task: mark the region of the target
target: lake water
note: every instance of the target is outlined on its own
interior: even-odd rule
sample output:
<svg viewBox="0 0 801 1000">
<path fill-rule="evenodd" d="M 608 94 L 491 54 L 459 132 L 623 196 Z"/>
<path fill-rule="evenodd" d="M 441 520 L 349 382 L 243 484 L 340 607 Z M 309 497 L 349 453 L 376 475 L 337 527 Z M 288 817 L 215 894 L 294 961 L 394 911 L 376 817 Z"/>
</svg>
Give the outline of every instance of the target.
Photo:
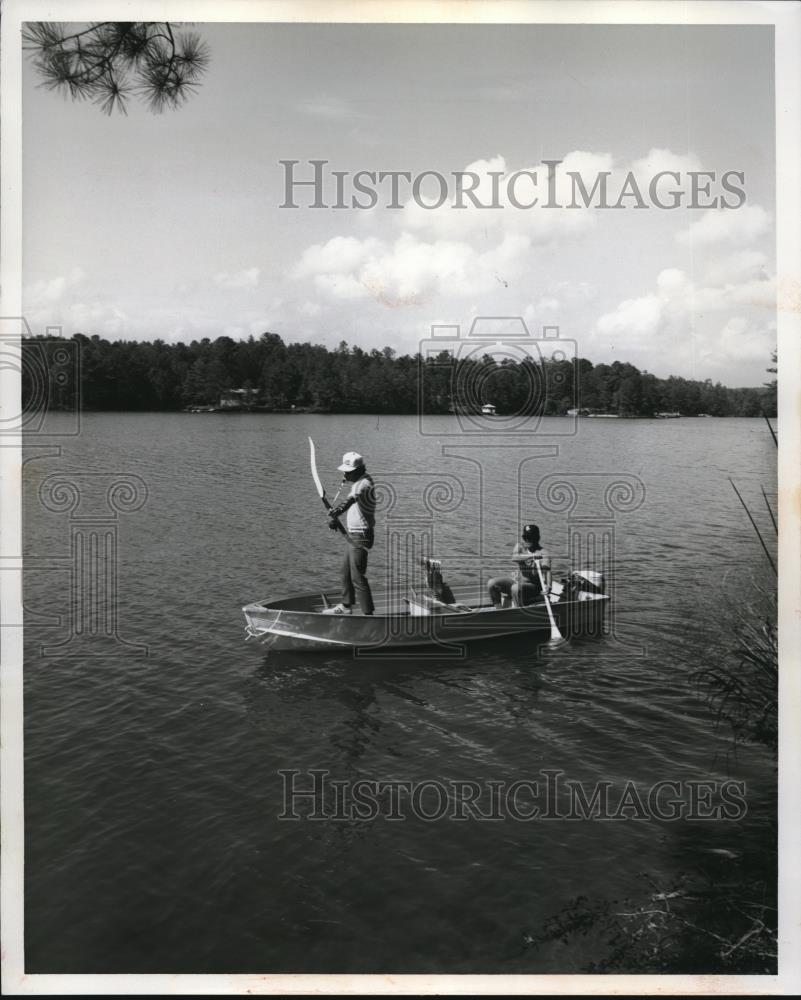
<svg viewBox="0 0 801 1000">
<path fill-rule="evenodd" d="M 25 468 L 26 964 L 28 972 L 579 972 L 604 967 L 610 956 L 610 915 L 636 907 L 686 874 L 748 886 L 773 837 L 774 761 L 762 747 L 734 748 L 687 678 L 690 671 L 726 655 L 738 609 L 770 581 L 763 554 L 726 477 L 734 478 L 769 541 L 774 539 L 760 486 L 775 500 L 775 449 L 761 419 L 584 420 L 574 436 L 559 437 L 567 423 L 553 417 L 531 441 L 474 441 L 443 416 L 421 431 L 415 418 L 290 415 L 85 414 L 79 436 L 46 439 L 60 454 L 30 448 Z M 394 488 L 394 506 L 386 493 L 369 570 L 375 588 L 399 570 L 387 557 L 387 529 L 405 537 L 430 532 L 451 584 L 507 571 L 520 520 L 537 521 L 557 578 L 568 569 L 571 538 L 614 537 L 612 634 L 549 650 L 530 637 L 472 647 L 468 656 L 354 660 L 350 655 L 270 653 L 244 640 L 241 606 L 254 599 L 335 588 L 343 541 L 329 531 L 309 473 L 307 435 L 315 439 L 320 473 L 333 494 L 343 451 L 361 450 L 377 482 Z M 614 800 L 631 781 L 643 795 L 659 781 L 676 781 L 683 801 L 693 781 L 744 781 L 746 812 L 736 818 L 520 819 L 424 819 L 404 806 L 401 820 L 371 818 L 281 820 L 284 769 L 308 784 L 312 768 L 341 781 L 474 782 L 483 790 L 558 772 L 588 792 L 605 780 Z M 73 559 L 89 526 L 107 540 L 105 589 L 119 612 L 103 626 L 119 638 L 75 634 Z M 544 496 L 542 482 L 556 473 L 577 489 L 571 512 Z M 106 501 L 109 483 L 126 475 L 140 477 L 146 495 Z M 608 484 L 624 478 L 633 492 L 610 510 L 602 501 Z M 56 474 L 77 484 L 81 506 L 49 490 Z M 715 948 L 700 937 L 696 964 L 715 971 Z"/>
</svg>

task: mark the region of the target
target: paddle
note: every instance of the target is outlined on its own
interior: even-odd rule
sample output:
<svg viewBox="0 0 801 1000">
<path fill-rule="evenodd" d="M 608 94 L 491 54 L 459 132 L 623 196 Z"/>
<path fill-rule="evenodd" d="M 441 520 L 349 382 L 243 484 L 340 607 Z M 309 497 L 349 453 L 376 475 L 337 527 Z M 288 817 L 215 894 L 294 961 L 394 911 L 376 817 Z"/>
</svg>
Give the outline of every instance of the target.
<svg viewBox="0 0 801 1000">
<path fill-rule="evenodd" d="M 317 471 L 315 445 L 310 435 L 308 438 L 310 446 L 310 461 L 312 474 L 318 494 L 324 505 L 327 511 L 333 507 L 331 503 L 327 498 L 326 493 Z M 338 519 L 333 519 L 336 529 L 345 537 L 349 544 L 353 544 L 347 534 L 347 531 Z"/>
<path fill-rule="evenodd" d="M 540 582 L 542 593 L 544 597 L 547 611 L 550 623 L 551 633 L 549 644 L 553 647 L 560 645 L 566 641 L 561 634 L 556 623 L 549 596 L 546 591 L 544 579 L 540 564 L 540 560 L 535 558 L 534 560 Z"/>
</svg>

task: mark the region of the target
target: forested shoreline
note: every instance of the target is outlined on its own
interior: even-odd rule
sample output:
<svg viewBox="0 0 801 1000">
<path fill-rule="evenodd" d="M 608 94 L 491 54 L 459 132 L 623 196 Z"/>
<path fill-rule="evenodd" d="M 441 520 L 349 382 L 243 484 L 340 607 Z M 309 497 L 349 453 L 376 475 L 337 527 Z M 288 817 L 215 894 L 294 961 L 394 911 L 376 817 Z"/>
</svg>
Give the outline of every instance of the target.
<svg viewBox="0 0 801 1000">
<path fill-rule="evenodd" d="M 284 343 L 279 335 L 268 332 L 238 342 L 227 336 L 184 343 L 113 341 L 77 334 L 64 340 L 78 364 L 56 367 L 41 360 L 52 353 L 53 339 L 38 337 L 23 339 L 22 401 L 28 405 L 46 397 L 49 407 L 106 411 L 179 411 L 195 406 L 217 406 L 226 392 L 244 390 L 238 397 L 254 410 L 271 411 L 298 409 L 314 412 L 407 414 L 422 412 L 437 414 L 494 403 L 499 414 L 530 412 L 559 416 L 576 407 L 623 416 L 649 416 L 666 411 L 688 416 L 776 416 L 776 382 L 755 387 L 737 388 L 675 376 L 661 378 L 623 362 L 595 364 L 585 358 L 518 362 L 507 358 L 500 365 L 487 355 L 455 359 L 445 351 L 424 360 L 420 354 L 398 356 L 391 347 L 367 351 L 343 342 L 335 349 L 307 343 Z"/>
</svg>

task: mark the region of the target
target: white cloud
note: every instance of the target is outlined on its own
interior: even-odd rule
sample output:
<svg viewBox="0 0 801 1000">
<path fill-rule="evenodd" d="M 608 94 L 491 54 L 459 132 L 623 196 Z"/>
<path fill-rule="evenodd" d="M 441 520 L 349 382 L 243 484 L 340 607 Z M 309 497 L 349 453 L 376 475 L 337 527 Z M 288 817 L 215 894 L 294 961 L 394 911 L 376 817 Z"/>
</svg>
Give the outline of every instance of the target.
<svg viewBox="0 0 801 1000">
<path fill-rule="evenodd" d="M 448 199 L 438 208 L 427 208 L 419 203 L 426 191 L 408 200 L 394 218 L 401 232 L 394 242 L 370 236 L 339 236 L 306 248 L 290 273 L 296 279 L 310 278 L 319 292 L 341 301 L 371 297 L 386 304 L 416 304 L 437 295 L 464 297 L 510 288 L 524 272 L 532 273 L 532 249 L 583 235 L 609 215 L 591 209 L 545 208 L 544 203 L 548 197 L 548 170 L 541 162 L 529 169 L 537 174 L 536 185 L 527 171 L 511 167 L 502 155 L 470 162 L 463 170 L 465 192 L 459 195 L 454 177 L 448 177 Z M 576 149 L 565 155 L 555 174 L 555 201 L 562 206 L 573 202 L 575 194 L 570 174 L 579 174 L 591 193 L 595 177 L 608 173 L 608 198 L 615 201 L 629 172 L 637 176 L 644 191 L 649 178 L 660 171 L 678 171 L 685 182 L 687 171 L 701 168 L 697 157 L 656 148 L 630 164 L 616 164 L 611 154 Z M 565 295 L 557 287 L 548 297 L 572 307 L 585 307 L 599 290 L 587 282 L 565 282 Z M 536 196 L 540 203 L 532 208 L 520 208 Z M 552 302 L 537 309 L 555 312 Z M 429 178 L 438 197 L 440 186 Z M 366 224 L 367 213 L 358 220 Z M 511 182 L 517 174 L 517 188 Z M 481 208 L 494 203 L 499 207 Z"/>
<path fill-rule="evenodd" d="M 537 301 L 526 306 L 522 314 L 523 319 L 529 329 L 535 336 L 539 335 L 541 325 L 552 323 L 555 318 L 563 313 L 563 304 L 557 299 L 548 295 L 540 297 Z"/>
<path fill-rule="evenodd" d="M 740 384 L 758 384 L 767 380 L 768 376 L 764 374 L 771 352 L 776 348 L 776 326 L 774 322 L 760 322 L 741 315 L 736 315 L 728 318 L 722 327 L 712 331 L 708 338 L 697 345 L 698 359 L 707 372 L 730 371 L 735 365 L 739 373 Z"/>
<path fill-rule="evenodd" d="M 325 273 L 314 277 L 315 284 L 318 290 L 338 299 L 355 299 L 367 297 L 367 289 L 355 276 L 347 274 Z"/>
<path fill-rule="evenodd" d="M 695 154 L 677 154 L 668 149 L 658 148 L 652 148 L 646 156 L 632 162 L 630 169 L 636 174 L 638 181 L 645 180 L 645 186 L 656 174 L 667 171 L 677 172 L 681 175 L 694 171 L 700 171 L 703 167 Z"/>
<path fill-rule="evenodd" d="M 743 254 L 724 259 L 717 270 L 711 269 L 712 276 L 721 280 L 721 284 L 695 283 L 685 271 L 675 268 L 665 269 L 658 274 L 655 289 L 641 296 L 624 300 L 597 320 L 592 331 L 593 345 L 612 350 L 621 358 L 651 369 L 655 366 L 694 368 L 701 364 L 704 370 L 732 370 L 731 365 L 739 365 L 743 372 L 768 358 L 775 343 L 775 334 L 763 318 L 766 309 L 772 312 L 775 307 L 775 278 L 765 275 L 761 254 Z M 750 280 L 734 281 L 724 280 L 734 274 L 753 273 L 755 266 L 761 272 Z M 727 312 L 732 313 L 721 328 L 715 324 L 714 316 Z M 746 381 L 754 375 L 742 374 Z"/>
<path fill-rule="evenodd" d="M 647 202 L 651 181 L 657 175 L 669 171 L 679 174 L 679 181 L 664 177 L 657 189 L 657 198 L 669 204 L 671 190 L 681 191 L 686 196 L 690 189 L 689 172 L 701 170 L 701 163 L 694 154 L 677 154 L 668 149 L 652 148 L 645 156 L 629 163 L 616 162 L 611 154 L 580 150 L 570 151 L 555 170 L 553 199 L 560 209 L 544 207 L 549 198 L 547 166 L 541 163 L 520 168 L 510 166 L 502 155 L 469 163 L 462 172 L 471 177 L 463 182 L 466 189 L 474 184 L 473 195 L 481 205 L 497 204 L 497 208 L 477 208 L 468 192 L 457 198 L 455 180 L 449 177 L 451 195 L 440 208 L 424 208 L 413 199 L 408 200 L 396 220 L 402 228 L 437 237 L 466 239 L 472 236 L 497 237 L 498 232 L 519 232 L 527 234 L 534 245 L 549 243 L 560 236 L 583 233 L 596 225 L 596 213 L 584 206 L 584 197 L 573 174 L 580 178 L 593 205 L 599 203 L 605 183 L 607 204 L 616 204 L 630 173 Z M 431 205 L 436 203 L 440 185 L 432 184 Z M 513 202 L 528 205 L 536 196 L 540 201 L 532 208 L 521 208 Z M 635 199 L 630 193 L 621 204 L 631 206 Z M 600 175 L 606 175 L 595 193 L 594 186 Z"/>
<path fill-rule="evenodd" d="M 120 337 L 130 332 L 130 318 L 123 309 L 97 296 L 94 289 L 88 286 L 86 271 L 76 265 L 67 274 L 37 281 L 25 287 L 23 291 L 23 307 L 26 318 L 35 332 L 41 331 L 50 326 L 61 326 L 67 336 L 75 332 L 81 332 L 89 335 L 96 334 L 106 337 Z"/>
<path fill-rule="evenodd" d="M 219 272 L 215 274 L 213 280 L 215 285 L 219 288 L 233 290 L 237 289 L 254 288 L 258 285 L 260 277 L 260 268 L 256 267 L 251 267 L 235 272 Z"/>
<path fill-rule="evenodd" d="M 71 302 L 28 311 L 27 315 L 34 331 L 53 325 L 62 326 L 66 336 L 76 332 L 110 338 L 119 338 L 131 333 L 130 318 L 126 312 L 118 307 L 99 300 Z"/>
<path fill-rule="evenodd" d="M 305 250 L 293 271 L 295 277 L 300 277 L 330 274 L 335 275 L 350 272 L 360 267 L 374 254 L 381 251 L 383 244 L 378 239 L 370 238 L 363 240 L 353 237 L 335 237 L 323 244 L 314 244 Z"/>
<path fill-rule="evenodd" d="M 776 344 L 776 333 L 774 324 L 755 325 L 742 316 L 736 316 L 729 319 L 720 332 L 717 343 L 717 350 L 727 359 L 740 362 L 765 362 Z"/>
<path fill-rule="evenodd" d="M 59 276 L 49 279 L 44 279 L 29 285 L 23 290 L 23 302 L 26 309 L 35 309 L 46 303 L 54 303 L 60 301 L 67 291 L 81 284 L 87 276 L 81 267 L 77 266 L 72 268 L 68 274 Z"/>
<path fill-rule="evenodd" d="M 694 246 L 730 242 L 748 243 L 768 232 L 771 220 L 770 215 L 761 206 L 753 205 L 737 209 L 709 209 L 699 219 L 677 234 L 676 238 L 679 243 Z"/>
<path fill-rule="evenodd" d="M 309 283 L 324 305 L 326 298 L 354 312 L 371 300 L 390 307 L 424 305 L 465 318 L 472 302 L 477 313 L 509 305 L 532 325 L 558 322 L 588 331 L 585 354 L 610 353 L 650 368 L 653 360 L 669 362 L 673 348 L 694 365 L 699 341 L 712 336 L 710 315 L 771 307 L 775 292 L 765 254 L 748 247 L 748 241 L 765 232 L 771 219 L 759 206 L 703 214 L 677 240 L 705 247 L 708 260 L 694 252 L 691 268 L 662 268 L 652 286 L 598 315 L 599 284 L 575 279 L 557 281 L 558 271 L 536 250 L 584 237 L 595 225 L 615 229 L 624 212 L 514 207 L 509 197 L 508 180 L 519 172 L 517 196 L 524 203 L 536 194 L 543 200 L 547 195 L 547 168 L 537 163 L 537 186 L 499 155 L 468 163 L 462 173 L 476 176 L 475 199 L 484 205 L 492 202 L 494 191 L 502 208 L 479 209 L 467 195 L 461 199 L 466 208 L 455 208 L 455 180 L 449 176 L 449 198 L 440 208 L 426 209 L 411 198 L 399 212 L 389 213 L 399 231 L 396 239 L 377 238 L 375 228 L 387 213 L 359 213 L 355 235 L 340 235 L 307 247 L 288 274 Z M 556 200 L 563 206 L 575 199 L 570 173 L 580 174 L 589 193 L 597 176 L 607 172 L 607 202 L 615 204 L 627 178 L 634 177 L 646 200 L 653 176 L 669 171 L 680 175 L 675 185 L 667 176 L 659 196 L 669 199 L 671 190 L 683 191 L 686 206 L 690 172 L 704 169 L 697 156 L 654 147 L 637 160 L 615 161 L 611 154 L 576 149 L 564 157 L 556 174 Z M 676 215 L 652 208 L 654 232 L 676 251 L 673 241 Z M 317 313 L 297 304 L 295 314 L 314 317 Z M 610 247 L 615 245 L 614 231 L 609 233 Z M 726 351 L 726 340 L 715 350 Z M 440 189 L 432 180 L 431 193 Z"/>
<path fill-rule="evenodd" d="M 546 244 L 560 235 L 578 233 L 591 229 L 596 220 L 592 211 L 542 207 L 548 199 L 547 169 L 542 163 L 522 168 L 511 168 L 502 155 L 475 161 L 463 168 L 463 193 L 459 196 L 454 177 L 448 177 L 450 197 L 439 208 L 425 208 L 411 197 L 397 217 L 399 227 L 433 238 L 499 240 L 511 233 L 526 235 L 533 244 Z M 555 201 L 560 204 L 570 203 L 573 184 L 567 176 L 568 171 L 580 172 L 592 184 L 592 178 L 600 171 L 611 170 L 613 161 L 610 155 L 573 151 L 566 156 L 556 171 Z M 434 185 L 435 197 L 428 200 L 434 205 L 439 185 Z M 519 207 L 529 205 L 536 197 L 539 203 L 531 207 Z M 477 207 L 473 198 L 481 205 L 498 207 Z"/>
<path fill-rule="evenodd" d="M 606 337 L 613 337 L 617 343 L 622 336 L 628 341 L 640 342 L 655 336 L 663 324 L 665 313 L 665 300 L 663 296 L 652 294 L 622 301 L 613 312 L 601 316 L 597 322 L 597 331 Z"/>
<path fill-rule="evenodd" d="M 375 297 L 400 301 L 417 301 L 436 285 L 453 293 L 463 292 L 466 274 L 475 253 L 468 244 L 451 241 L 421 242 L 411 235 L 404 233 L 387 252 L 368 261 L 360 276 L 362 283 Z"/>
<path fill-rule="evenodd" d="M 535 195 L 531 179 L 507 166 L 502 155 L 469 163 L 462 173 L 474 175 L 476 199 L 482 204 L 498 203 L 499 208 L 481 209 L 466 195 L 461 199 L 466 208 L 454 208 L 457 199 L 455 183 L 451 177 L 451 198 L 439 209 L 426 209 L 411 198 L 396 218 L 402 232 L 393 242 L 370 237 L 339 236 L 307 248 L 289 273 L 296 279 L 311 278 L 318 291 L 341 300 L 371 297 L 386 304 L 416 304 L 435 295 L 466 296 L 507 288 L 522 275 L 530 250 L 561 236 L 579 233 L 595 225 L 594 213 L 587 211 L 550 210 L 539 207 L 529 210 L 515 206 L 510 198 L 509 180 L 516 172 L 521 174 L 515 196 L 523 205 Z M 613 166 L 610 155 L 575 151 L 566 156 L 558 173 L 557 198 L 566 201 L 572 192 L 564 171 L 580 171 L 586 178 Z M 546 168 L 540 163 L 538 170 L 538 191 L 541 202 L 547 197 Z M 495 199 L 493 174 L 500 178 Z"/>
<path fill-rule="evenodd" d="M 689 321 L 700 315 L 732 309 L 743 306 L 770 307 L 775 298 L 775 279 L 765 275 L 750 281 L 715 285 L 694 283 L 682 269 L 670 268 L 660 272 L 656 280 L 656 291 L 643 296 L 622 301 L 614 310 L 601 316 L 596 323 L 597 332 L 604 335 L 624 335 L 639 340 L 653 336 L 662 331 L 670 320 Z"/>
<path fill-rule="evenodd" d="M 658 291 L 661 297 L 665 299 L 675 299 L 692 295 L 693 285 L 687 274 L 679 268 L 668 268 L 663 270 L 658 274 L 656 282 Z"/>
<path fill-rule="evenodd" d="M 403 233 L 391 244 L 372 238 L 361 240 L 351 237 L 336 237 L 325 244 L 308 247 L 292 273 L 297 278 L 312 278 L 318 290 L 338 299 L 373 298 L 386 305 L 417 304 L 434 294 L 463 296 L 487 291 L 515 280 L 521 272 L 522 259 L 530 247 L 528 238 L 519 234 L 508 235 L 498 244 L 481 253 L 465 242 L 452 240 L 421 241 L 411 233 Z"/>
</svg>

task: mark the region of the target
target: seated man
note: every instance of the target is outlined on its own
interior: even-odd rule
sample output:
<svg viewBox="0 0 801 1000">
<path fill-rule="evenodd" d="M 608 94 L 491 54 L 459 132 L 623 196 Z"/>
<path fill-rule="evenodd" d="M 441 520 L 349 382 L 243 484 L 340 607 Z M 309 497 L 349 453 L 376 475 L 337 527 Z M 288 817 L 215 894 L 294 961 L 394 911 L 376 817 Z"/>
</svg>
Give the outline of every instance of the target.
<svg viewBox="0 0 801 1000">
<path fill-rule="evenodd" d="M 545 586 L 546 593 L 550 590 L 551 582 L 550 558 L 547 552 L 541 548 L 539 527 L 533 523 L 523 526 L 522 535 L 523 544 L 517 543 L 512 554 L 512 559 L 519 566 L 515 581 L 507 578 L 492 578 L 488 585 L 490 598 L 497 609 L 511 605 L 522 606 L 537 603 L 544 598 L 536 563 L 538 562 Z"/>
</svg>

